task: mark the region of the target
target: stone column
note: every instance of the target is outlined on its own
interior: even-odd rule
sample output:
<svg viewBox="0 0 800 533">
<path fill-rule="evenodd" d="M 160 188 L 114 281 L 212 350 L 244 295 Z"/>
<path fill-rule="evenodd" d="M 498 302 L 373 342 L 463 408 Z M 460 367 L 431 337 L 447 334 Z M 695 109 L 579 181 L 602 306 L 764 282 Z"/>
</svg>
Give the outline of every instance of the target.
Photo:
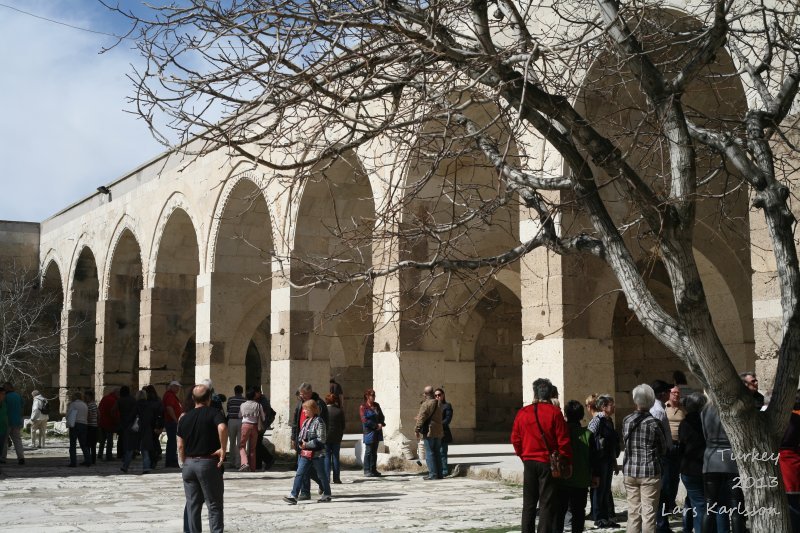
<svg viewBox="0 0 800 533">
<path fill-rule="evenodd" d="M 772 388 L 777 364 L 777 351 L 783 338 L 781 295 L 776 262 L 772 243 L 763 213 L 759 210 L 751 210 L 750 219 L 752 286 L 755 351 L 755 368 L 744 368 L 739 371 L 754 370 L 759 378 L 759 387 L 762 391 Z M 793 194 L 798 194 L 798 186 L 790 186 Z M 795 216 L 800 215 L 797 209 L 793 209 Z"/>
<path fill-rule="evenodd" d="M 375 389 L 386 419 L 384 438 L 390 454 L 412 458 L 416 455 L 417 443 L 414 433 L 415 420 L 424 386 L 445 383 L 447 364 L 444 351 L 422 350 L 419 346 L 418 331 L 414 330 L 409 323 L 403 321 L 400 304 L 402 280 L 399 272 L 388 276 L 376 279 L 374 288 L 376 320 L 374 338 L 373 365 L 373 380 Z M 373 261 L 378 269 L 396 263 L 399 257 L 399 243 L 395 242 L 376 243 L 373 253 Z"/>
<path fill-rule="evenodd" d="M 69 392 L 76 390 L 85 390 L 93 387 L 94 375 L 91 369 L 95 356 L 95 336 L 89 332 L 94 333 L 96 325 L 86 323 L 93 318 L 88 318 L 86 312 L 77 310 L 68 310 L 62 314 L 62 325 L 59 370 L 59 379 L 60 401 L 62 410 L 66 411 Z"/>
<path fill-rule="evenodd" d="M 272 407 L 277 413 L 273 428 L 274 443 L 279 450 L 290 450 L 291 426 L 292 418 L 296 402 L 295 393 L 299 384 L 304 382 L 309 383 L 322 398 L 327 393 L 331 362 L 327 359 L 314 359 L 309 349 L 309 340 L 313 325 L 313 312 L 308 310 L 308 302 L 304 299 L 304 294 L 293 290 L 284 276 L 276 274 L 272 278 L 271 309 L 271 368 L 270 399 Z M 280 268 L 273 268 L 273 272 L 281 272 Z"/>
<path fill-rule="evenodd" d="M 139 385 L 138 366 L 140 336 L 139 327 L 139 319 L 140 307 L 137 302 L 110 299 L 99 302 L 97 308 L 97 327 L 96 332 L 97 342 L 95 354 L 95 381 L 96 397 L 101 398 L 106 388 L 127 385 L 134 391 Z"/>
<path fill-rule="evenodd" d="M 522 330 L 523 335 L 522 370 L 523 402 L 528 405 L 533 399 L 532 382 L 539 377 L 549 378 L 558 388 L 563 403 L 573 398 L 581 401 L 592 392 L 614 392 L 614 360 L 610 329 L 602 332 L 588 324 L 573 324 L 577 314 L 587 305 L 585 275 L 571 265 L 572 258 L 560 256 L 541 249 L 527 255 L 522 262 Z M 535 221 L 526 220 L 521 223 L 521 240 L 526 241 L 538 229 Z"/>
</svg>

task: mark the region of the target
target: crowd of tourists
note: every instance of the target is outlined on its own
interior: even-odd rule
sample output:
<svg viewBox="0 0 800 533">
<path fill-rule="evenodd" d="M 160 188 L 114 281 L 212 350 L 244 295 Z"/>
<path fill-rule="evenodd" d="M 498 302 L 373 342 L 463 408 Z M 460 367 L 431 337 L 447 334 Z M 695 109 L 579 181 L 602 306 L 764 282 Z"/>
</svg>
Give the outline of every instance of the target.
<svg viewBox="0 0 800 533">
<path fill-rule="evenodd" d="M 594 393 L 582 403 L 572 399 L 560 411 L 557 388 L 544 377 L 533 382 L 534 402 L 518 411 L 510 439 L 524 466 L 522 533 L 560 533 L 566 530 L 576 532 L 584 531 L 587 501 L 590 497 L 590 518 L 598 528 L 618 528 L 611 490 L 612 476 L 621 472 L 627 501 L 627 533 L 671 533 L 670 519 L 680 519 L 683 533 L 746 532 L 747 513 L 737 465 L 717 407 L 703 394 L 688 387 L 682 373 L 675 372 L 675 385 L 661 380 L 636 386 L 632 392 L 634 411 L 623 418 L 620 432 L 614 425 L 615 401 L 611 395 Z M 778 462 L 788 498 L 792 531 L 800 531 L 800 389 L 778 454 L 765 453 Z M 758 380 L 753 372 L 745 372 L 740 376 L 753 397 L 753 411 L 764 408 L 764 397 L 757 389 Z M 675 503 L 680 482 L 688 494 L 684 502 Z M 590 417 L 587 427 L 580 425 L 585 413 L 584 405 Z M 624 452 L 621 466 L 618 458 Z"/>
<path fill-rule="evenodd" d="M 688 387 L 683 373 L 675 372 L 673 385 L 661 380 L 636 386 L 631 393 L 634 409 L 617 428 L 614 421 L 616 402 L 610 394 L 592 394 L 583 402 L 569 400 L 561 411 L 557 388 L 545 378 L 533 382 L 533 403 L 518 410 L 510 439 L 524 466 L 522 533 L 541 532 L 583 531 L 588 517 L 598 528 L 618 528 L 611 489 L 613 476 L 621 473 L 627 500 L 627 532 L 671 533 L 670 519 L 681 518 L 683 532 L 745 532 L 746 515 L 738 468 L 717 407 L 703 394 Z M 92 391 L 72 393 L 65 420 L 69 429 L 69 467 L 78 467 L 78 447 L 85 467 L 103 461 L 122 460 L 120 471 L 127 473 L 135 454 L 142 456 L 142 473 L 149 473 L 163 458 L 165 467 L 181 468 L 185 494 L 184 531 L 201 531 L 200 518 L 204 502 L 208 508 L 211 531 L 223 530 L 223 467 L 227 457 L 229 466 L 242 471 L 268 470 L 275 461 L 264 435 L 276 415 L 260 388 L 235 387 L 231 399 L 215 392 L 209 379 L 191 388 L 182 402 L 180 398 L 181 384 L 172 380 L 162 399 L 151 384 L 134 393 L 126 386 L 111 389 L 97 404 Z M 311 481 L 317 485 L 321 503 L 332 501 L 332 485 L 341 483 L 339 454 L 345 427 L 344 396 L 341 386 L 331 378 L 329 393 L 322 399 L 307 382 L 299 385 L 292 420 L 291 446 L 296 450 L 296 472 L 290 492 L 283 500 L 290 504 L 311 499 Z M 458 473 L 447 464 L 453 409 L 442 388 L 424 387 L 414 430 L 427 466 L 426 480 L 436 480 Z M 779 463 L 794 530 L 800 531 L 800 390 L 777 459 Z M 381 477 L 376 461 L 386 421 L 374 389 L 367 389 L 360 405 L 364 477 Z M 5 462 L 9 440 L 16 449 L 19 464 L 25 464 L 20 432 L 22 425 L 22 399 L 10 382 L 0 387 L 0 461 Z M 31 446 L 44 447 L 49 408 L 46 397 L 32 391 Z M 752 396 L 754 410 L 764 408 L 765 399 L 752 372 L 740 375 Z M 676 503 L 679 483 L 684 485 L 687 495 L 685 502 Z M 167 437 L 164 451 L 159 437 L 165 432 Z M 589 421 L 585 428 L 581 423 L 587 414 Z M 591 512 L 586 516 L 587 497 Z"/>
</svg>

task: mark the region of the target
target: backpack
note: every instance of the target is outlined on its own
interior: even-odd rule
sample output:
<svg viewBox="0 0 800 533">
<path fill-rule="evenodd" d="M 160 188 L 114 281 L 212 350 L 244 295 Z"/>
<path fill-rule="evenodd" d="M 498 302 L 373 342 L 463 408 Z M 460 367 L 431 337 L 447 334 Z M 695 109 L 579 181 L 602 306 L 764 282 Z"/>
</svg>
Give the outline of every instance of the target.
<svg viewBox="0 0 800 533">
<path fill-rule="evenodd" d="M 48 401 L 45 399 L 41 399 L 40 402 L 40 408 L 39 410 L 42 415 L 48 415 L 49 417 L 49 411 L 50 413 Z"/>
</svg>

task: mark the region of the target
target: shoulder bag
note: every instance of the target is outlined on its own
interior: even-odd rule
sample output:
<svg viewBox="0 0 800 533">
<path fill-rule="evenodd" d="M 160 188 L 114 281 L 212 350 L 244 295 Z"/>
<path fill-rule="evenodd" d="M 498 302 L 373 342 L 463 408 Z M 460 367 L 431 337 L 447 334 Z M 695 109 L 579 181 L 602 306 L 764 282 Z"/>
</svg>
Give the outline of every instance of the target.
<svg viewBox="0 0 800 533">
<path fill-rule="evenodd" d="M 571 477 L 573 472 L 572 466 L 567 458 L 560 453 L 557 449 L 551 449 L 544 431 L 539 420 L 538 413 L 538 404 L 534 404 L 534 411 L 536 420 L 542 435 L 542 437 L 549 454 L 549 458 L 551 474 L 553 478 L 567 479 Z"/>
</svg>

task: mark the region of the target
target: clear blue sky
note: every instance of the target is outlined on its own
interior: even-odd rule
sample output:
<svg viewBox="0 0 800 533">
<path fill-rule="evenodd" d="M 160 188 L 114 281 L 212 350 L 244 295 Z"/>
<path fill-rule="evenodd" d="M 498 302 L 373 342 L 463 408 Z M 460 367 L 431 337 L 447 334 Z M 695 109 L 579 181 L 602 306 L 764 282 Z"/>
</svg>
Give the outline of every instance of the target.
<svg viewBox="0 0 800 533">
<path fill-rule="evenodd" d="M 2 108 L 0 126 L 0 220 L 41 221 L 74 202 L 95 192 L 97 186 L 111 182 L 162 151 L 162 147 L 152 138 L 143 121 L 125 110 L 134 110 L 125 98 L 133 94 L 131 82 L 125 76 L 131 72 L 131 64 L 142 64 L 131 43 L 125 43 L 100 56 L 100 50 L 116 42 L 112 37 L 72 28 L 22 13 L 11 8 L 89 30 L 117 34 L 124 33 L 129 26 L 126 20 L 110 12 L 95 0 L 0 0 L 0 104 Z M 136 7 L 142 0 L 120 0 L 122 6 Z"/>
</svg>

